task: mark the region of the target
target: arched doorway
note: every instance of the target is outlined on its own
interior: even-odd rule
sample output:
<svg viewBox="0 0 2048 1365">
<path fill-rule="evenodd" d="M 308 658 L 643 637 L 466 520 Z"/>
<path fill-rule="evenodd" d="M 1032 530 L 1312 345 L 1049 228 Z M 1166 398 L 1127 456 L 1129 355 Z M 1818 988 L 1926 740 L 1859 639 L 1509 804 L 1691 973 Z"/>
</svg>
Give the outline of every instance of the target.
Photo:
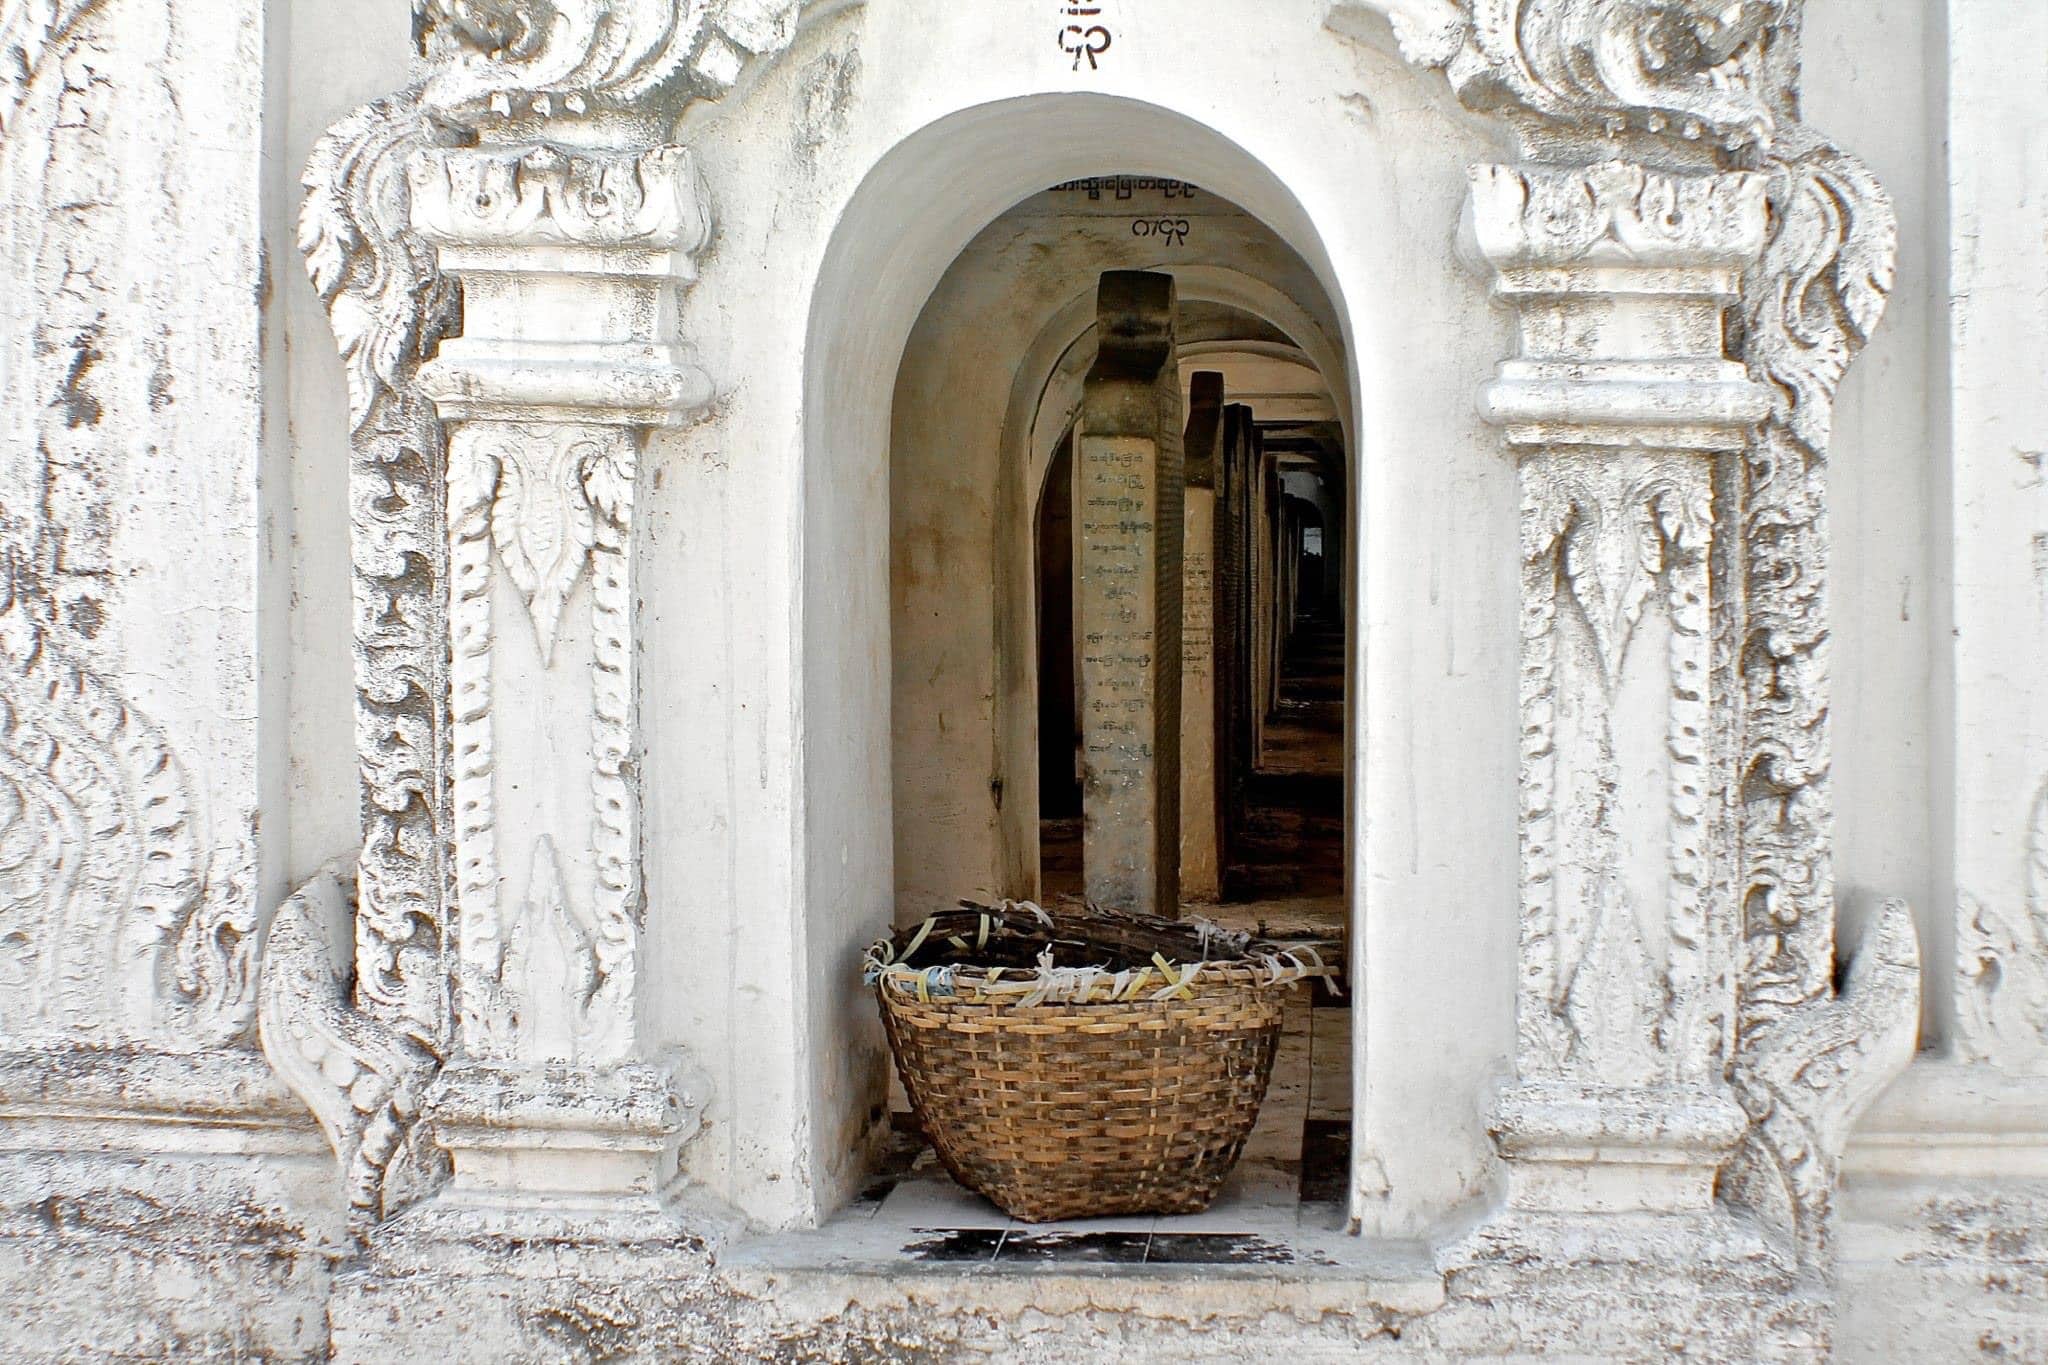
<svg viewBox="0 0 2048 1365">
<path fill-rule="evenodd" d="M 1341 490 L 1348 445 L 1336 395 L 1345 380 L 1340 317 L 1308 263 L 1269 226 L 1226 197 L 1180 179 L 1117 174 L 1061 182 L 1020 198 L 957 252 L 911 328 L 893 384 L 889 448 L 890 771 L 895 920 L 910 923 L 963 897 L 1054 897 L 1061 838 L 1077 793 L 1075 683 L 1083 653 L 1074 625 L 1088 581 L 1076 558 L 1091 523 L 1076 495 L 1074 425 L 1097 349 L 1096 293 L 1105 272 L 1140 272 L 1175 282 L 1174 331 L 1199 353 L 1180 366 L 1171 436 L 1182 441 L 1190 388 L 1202 383 L 1212 425 L 1229 412 L 1231 437 L 1212 431 L 1220 474 L 1186 495 L 1211 499 L 1200 552 L 1191 523 L 1181 568 L 1185 600 L 1209 603 L 1202 631 L 1182 618 L 1162 649 L 1192 690 L 1196 668 L 1217 685 L 1160 723 L 1213 756 L 1204 804 L 1178 775 L 1182 818 L 1158 840 L 1180 846 L 1176 869 L 1188 884 L 1173 909 L 1276 933 L 1341 959 L 1345 941 L 1343 794 L 1344 626 L 1336 619 L 1322 771 L 1272 772 L 1260 737 L 1288 727 L 1283 668 L 1306 604 L 1304 567 L 1331 528 L 1296 485 Z M 1349 1016 L 1338 992 L 1291 1018 L 1265 1117 L 1236 1180 L 1234 1203 L 1270 1225 L 1309 1207 L 1325 1227 L 1341 1225 L 1349 1122 Z M 1276 832 L 1270 792 L 1319 780 L 1329 809 Z M 1231 848 L 1266 854 L 1267 874 L 1314 865 L 1322 879 L 1276 896 L 1257 869 L 1218 855 Z M 882 1208 L 929 1205 L 945 1178 L 910 1152 L 908 1181 Z M 1336 473 L 1324 487 L 1307 429 L 1322 429 Z M 1313 519 L 1319 540 L 1310 557 L 1304 532 Z"/>
<path fill-rule="evenodd" d="M 1017 201 L 1110 164 L 1193 182 L 1245 209 L 1293 250 L 1342 323 L 1333 337 L 1277 291 L 1240 280 L 1241 302 L 1299 340 L 1320 373 L 1345 376 L 1332 393 L 1344 431 L 1371 454 L 1351 467 L 1341 597 L 1363 625 L 1353 636 L 1346 759 L 1348 904 L 1362 1033 L 1352 1055 L 1361 1107 L 1354 1112 L 1351 1211 L 1363 1226 L 1407 1236 L 1474 1194 L 1491 1153 L 1480 1096 L 1513 1023 L 1490 984 L 1508 971 L 1513 934 L 1495 933 L 1492 907 L 1513 890 L 1513 859 L 1495 853 L 1514 817 L 1511 785 L 1496 796 L 1490 755 L 1512 750 L 1512 715 L 1484 709 L 1513 682 L 1512 657 L 1487 642 L 1512 638 L 1512 578 L 1483 556 L 1444 552 L 1443 516 L 1479 513 L 1491 536 L 1513 536 L 1514 500 L 1466 399 L 1499 339 L 1463 329 L 1416 350 L 1404 318 L 1488 316 L 1464 273 L 1410 269 L 1400 197 L 1383 164 L 1359 166 L 1340 199 L 1318 196 L 1353 267 L 1339 272 L 1307 212 L 1268 164 L 1321 183 L 1281 146 L 1255 157 L 1226 135 L 1166 105 L 1072 93 L 1024 96 L 961 111 L 900 135 L 867 172 L 839 218 L 816 274 L 805 344 L 797 686 L 800 914 L 801 1133 L 813 1206 L 822 1218 L 861 1187 L 886 1124 L 887 1057 L 855 968 L 867 940 L 897 915 L 890 592 L 889 451 L 897 369 L 917 317 L 962 248 Z M 1086 325 L 1086 303 L 1040 336 L 1010 372 L 1009 412 L 1040 411 L 1047 376 Z M 1019 451 L 1003 463 L 1035 480 L 1059 437 L 1019 419 L 1002 426 Z M 1475 1002 L 1485 1026 L 1446 1034 L 1431 1023 L 1455 1002 Z M 1033 740 L 1034 693 L 1010 685 L 1016 731 Z M 1029 533 L 997 569 L 1011 583 L 1030 579 Z M 1444 1123 L 1417 1134 L 1398 1117 L 1416 1105 L 1442 1110 Z M 1184 292 L 1215 298 L 1201 266 L 1175 270 Z M 1028 531 L 1027 483 L 1018 480 L 1006 512 Z M 1470 939 L 1468 953 L 1442 955 L 1445 922 Z M 1448 205 L 1464 193 L 1462 176 L 1427 182 Z M 1351 422 L 1360 401 L 1370 404 L 1370 431 Z M 1005 784 L 1008 809 L 1034 809 Z"/>
</svg>

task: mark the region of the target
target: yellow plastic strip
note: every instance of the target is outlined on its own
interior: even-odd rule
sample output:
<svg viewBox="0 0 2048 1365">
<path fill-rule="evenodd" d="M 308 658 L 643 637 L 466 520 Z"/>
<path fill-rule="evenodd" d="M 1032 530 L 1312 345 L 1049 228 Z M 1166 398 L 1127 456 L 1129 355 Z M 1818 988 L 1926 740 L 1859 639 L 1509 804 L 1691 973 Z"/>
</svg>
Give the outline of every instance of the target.
<svg viewBox="0 0 2048 1365">
<path fill-rule="evenodd" d="M 907 962 L 924 942 L 932 930 L 935 924 L 935 917 L 930 917 L 922 923 L 901 956 L 901 960 Z"/>
<path fill-rule="evenodd" d="M 1156 951 L 1153 955 L 1153 962 L 1160 969 L 1167 983 L 1156 998 L 1171 998 L 1177 996 L 1184 998 L 1192 998 L 1192 992 L 1188 990 L 1185 983 L 1191 973 L 1186 973 L 1177 979 L 1170 964 Z"/>
</svg>

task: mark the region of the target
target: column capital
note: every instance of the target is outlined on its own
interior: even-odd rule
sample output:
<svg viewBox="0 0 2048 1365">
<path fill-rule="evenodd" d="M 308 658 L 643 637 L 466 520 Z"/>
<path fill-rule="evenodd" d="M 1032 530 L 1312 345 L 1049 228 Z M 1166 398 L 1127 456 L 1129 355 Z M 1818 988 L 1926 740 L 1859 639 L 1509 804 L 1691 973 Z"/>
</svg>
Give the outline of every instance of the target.
<svg viewBox="0 0 2048 1365">
<path fill-rule="evenodd" d="M 1740 297 L 1744 271 L 1762 256 L 1767 224 L 1765 177 L 1753 172 L 1674 174 L 1621 160 L 1586 166 L 1476 165 L 1462 235 L 1467 256 L 1491 272 L 1493 296 L 1516 309 L 1520 323 L 1519 355 L 1506 361 L 1480 397 L 1480 412 L 1517 447 L 1593 446 L 1734 451 L 1769 412 L 1768 391 L 1728 354 L 1722 313 Z"/>
<path fill-rule="evenodd" d="M 564 422 L 651 427 L 676 425 L 712 399 L 711 381 L 674 339 L 677 289 L 695 280 L 694 256 L 708 241 L 712 224 L 706 192 L 689 149 L 678 144 L 620 150 L 573 149 L 537 142 L 477 148 L 422 148 L 407 161 L 414 231 L 437 251 L 441 269 L 463 282 L 463 328 L 420 373 L 420 385 L 445 421 L 480 420 Z"/>
</svg>

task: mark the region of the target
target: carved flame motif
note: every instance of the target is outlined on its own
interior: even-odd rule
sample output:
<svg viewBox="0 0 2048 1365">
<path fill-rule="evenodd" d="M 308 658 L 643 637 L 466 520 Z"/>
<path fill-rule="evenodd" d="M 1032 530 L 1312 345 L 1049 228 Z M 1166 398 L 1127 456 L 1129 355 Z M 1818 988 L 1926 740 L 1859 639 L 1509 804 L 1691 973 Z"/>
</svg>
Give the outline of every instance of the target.
<svg viewBox="0 0 2048 1365">
<path fill-rule="evenodd" d="M 447 674 L 441 600 L 447 552 L 442 526 L 443 436 L 432 405 L 416 387 L 418 370 L 458 315 L 455 292 L 438 272 L 434 250 L 409 232 L 408 156 L 442 136 L 421 110 L 416 91 L 373 103 L 349 115 L 317 143 L 307 169 L 298 241 L 339 343 L 349 386 L 353 464 L 350 482 L 357 746 L 362 774 L 362 847 L 358 877 L 356 992 L 363 1006 L 433 1046 L 446 1034 L 446 978 L 442 963 L 442 843 L 446 828 L 445 760 Z"/>
<path fill-rule="evenodd" d="M 1548 476 L 1526 511 L 1535 520 L 1525 528 L 1524 555 L 1542 555 L 1558 549 L 1563 579 L 1593 637 L 1607 686 L 1613 687 L 1634 631 L 1667 563 L 1667 549 L 1697 554 L 1703 548 L 1712 524 L 1704 483 L 1689 488 L 1680 480 L 1655 470 L 1647 476 Z"/>
<path fill-rule="evenodd" d="M 510 927 L 501 975 L 514 1020 L 521 1058 L 566 1061 L 581 1057 L 590 1027 L 590 1001 L 599 983 L 593 944 L 597 926 L 566 891 L 554 843 L 544 836 L 535 848 L 526 895 Z"/>
<path fill-rule="evenodd" d="M 582 491 L 581 466 L 597 455 L 598 447 L 592 440 L 562 439 L 562 434 L 545 429 L 506 427 L 489 450 L 501 469 L 492 515 L 492 539 L 506 570 L 527 604 L 544 659 L 551 659 L 562 607 L 586 565 L 594 537 L 589 504 Z"/>
<path fill-rule="evenodd" d="M 495 472 L 490 515 L 491 542 L 528 609 L 543 657 L 551 661 L 564 605 L 583 575 L 596 540 L 594 493 L 616 504 L 621 480 L 632 477 L 631 435 L 622 429 L 561 425 L 492 422 L 469 424 L 463 438 L 473 449 L 476 470 Z"/>
<path fill-rule="evenodd" d="M 0 618 L 0 817 L 0 1029 L 17 1038 L 41 1035 L 103 1042 L 222 1042 L 243 1034 L 252 1016 L 256 921 L 230 887 L 209 896 L 207 863 L 182 769 L 161 732 L 98 674 L 60 655 L 18 605 Z"/>
</svg>

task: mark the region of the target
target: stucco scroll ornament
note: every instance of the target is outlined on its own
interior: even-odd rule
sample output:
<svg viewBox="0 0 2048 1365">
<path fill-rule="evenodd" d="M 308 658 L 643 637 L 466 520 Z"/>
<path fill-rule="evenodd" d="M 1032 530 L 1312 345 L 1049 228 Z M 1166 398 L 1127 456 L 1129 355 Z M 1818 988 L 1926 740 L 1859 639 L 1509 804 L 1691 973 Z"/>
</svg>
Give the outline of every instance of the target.
<svg viewBox="0 0 2048 1365">
<path fill-rule="evenodd" d="M 715 98 L 734 84 L 749 59 L 781 51 L 794 38 L 805 0 L 421 0 L 418 9 L 429 56 L 440 64 L 427 86 L 427 99 L 434 107 L 469 114 L 581 116 L 597 109 L 640 106 L 659 90 L 681 84 L 693 95 Z"/>
<path fill-rule="evenodd" d="M 1444 70 L 1468 107 L 1509 117 L 1538 138 L 1563 133 L 1608 135 L 1634 130 L 1714 142 L 1730 149 L 1768 142 L 1779 119 L 1776 95 L 1789 77 L 1788 59 L 1781 50 L 1800 0 L 1337 0 L 1338 7 L 1364 5 L 1386 14 L 1408 60 Z"/>
<path fill-rule="evenodd" d="M 244 1036 L 255 1011 L 255 954 L 260 928 L 240 894 L 211 884 L 206 846 L 182 767 L 162 732 L 102 676 L 61 652 L 18 598 L 0 608 L 0 911 L 0 1032 L 18 1040 L 216 1046 Z M 247 858 L 220 859 L 231 867 Z"/>
<path fill-rule="evenodd" d="M 2044 781 L 2032 800 L 2026 831 L 2023 904 L 2016 915 L 1966 892 L 1962 898 L 1966 911 L 1958 951 L 1957 995 L 1966 1027 L 1960 1031 L 1958 1046 L 1972 1061 L 2048 1066 L 2048 781 Z"/>
<path fill-rule="evenodd" d="M 1741 799 L 1746 957 L 1741 1018 L 1746 1031 L 1827 994 L 1834 970 L 1835 885 L 1833 880 L 1826 473 L 1835 391 L 1882 315 L 1895 273 L 1898 229 L 1889 198 L 1864 165 L 1797 125 L 1786 129 L 1767 162 L 1772 231 L 1763 260 L 1746 281 L 1740 342 L 1745 360 L 1771 390 L 1772 410 L 1747 454 L 1742 505 L 1744 617 L 1739 648 L 1743 739 Z"/>
<path fill-rule="evenodd" d="M 451 134 L 426 116 L 415 90 L 367 105 L 341 121 L 317 143 L 306 172 L 299 243 L 336 335 L 348 383 L 352 450 L 350 499 L 356 687 L 356 736 L 362 783 L 362 837 L 355 916 L 356 1000 L 367 1012 L 433 1047 L 446 1038 L 442 849 L 447 825 L 444 624 L 445 537 L 442 530 L 443 434 L 431 403 L 417 391 L 416 373 L 460 315 L 456 291 L 439 274 L 433 250 L 411 237 L 406 160 L 415 149 L 445 142 Z"/>
<path fill-rule="evenodd" d="M 279 908 L 270 932 L 262 984 L 259 1031 L 266 1057 L 313 1112 L 336 1155 L 344 1181 L 352 1224 L 358 1232 L 440 1182 L 445 1162 L 416 1125 L 424 1088 L 439 1067 L 434 1054 L 354 1007 L 349 989 L 351 870 L 345 861 L 326 867 Z"/>
</svg>

